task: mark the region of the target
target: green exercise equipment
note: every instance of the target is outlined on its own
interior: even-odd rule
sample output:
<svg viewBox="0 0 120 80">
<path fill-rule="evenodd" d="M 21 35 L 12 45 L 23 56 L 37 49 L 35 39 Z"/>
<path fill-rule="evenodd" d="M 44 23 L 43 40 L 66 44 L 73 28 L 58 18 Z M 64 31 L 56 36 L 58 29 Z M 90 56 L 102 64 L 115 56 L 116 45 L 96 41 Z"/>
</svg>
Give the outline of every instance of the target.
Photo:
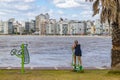
<svg viewBox="0 0 120 80">
<path fill-rule="evenodd" d="M 74 55 L 75 57 L 74 50 L 72 48 L 72 66 L 74 71 L 79 72 L 84 72 L 83 66 L 79 65 L 81 64 L 79 63 L 77 57 L 76 60 L 76 64 L 75 66 L 74 59 Z"/>
<path fill-rule="evenodd" d="M 15 55 L 20 58 L 21 58 L 21 73 L 24 73 L 25 72 L 24 68 L 24 64 L 29 64 L 30 62 L 30 58 L 29 53 L 27 48 L 28 46 L 28 44 L 21 44 L 21 48 L 20 46 L 21 49 L 20 50 L 14 49 L 12 49 L 10 53 L 12 56 Z"/>
</svg>

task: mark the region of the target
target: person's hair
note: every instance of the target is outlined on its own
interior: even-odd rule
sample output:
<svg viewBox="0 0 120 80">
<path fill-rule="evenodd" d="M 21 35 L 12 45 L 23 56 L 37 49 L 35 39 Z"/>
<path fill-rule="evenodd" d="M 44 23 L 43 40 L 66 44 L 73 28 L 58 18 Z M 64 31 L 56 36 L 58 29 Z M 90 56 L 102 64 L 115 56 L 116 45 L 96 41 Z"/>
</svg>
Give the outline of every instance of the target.
<svg viewBox="0 0 120 80">
<path fill-rule="evenodd" d="M 78 40 L 73 41 L 76 43 L 74 44 L 78 44 Z"/>
</svg>

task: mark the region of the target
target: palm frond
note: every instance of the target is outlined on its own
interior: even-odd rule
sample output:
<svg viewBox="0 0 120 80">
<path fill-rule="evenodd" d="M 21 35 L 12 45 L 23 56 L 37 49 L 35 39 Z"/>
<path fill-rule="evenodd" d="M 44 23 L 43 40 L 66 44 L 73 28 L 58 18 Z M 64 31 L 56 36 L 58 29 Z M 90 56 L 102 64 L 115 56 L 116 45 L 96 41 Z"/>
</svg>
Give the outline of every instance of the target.
<svg viewBox="0 0 120 80">
<path fill-rule="evenodd" d="M 98 6 L 99 6 L 99 0 L 96 0 L 93 4 L 93 9 L 94 13 L 93 16 L 99 13 L 99 9 L 100 10 Z"/>
<path fill-rule="evenodd" d="M 116 22 L 116 19 L 117 15 L 116 15 L 118 11 L 117 12 L 118 8 L 120 12 L 120 0 L 86 0 L 87 1 L 91 1 L 89 2 L 93 1 L 92 2 L 94 1 L 93 6 L 93 13 L 94 11 L 93 16 L 99 13 L 100 10 L 99 5 L 103 8 L 100 9 L 102 9 L 100 14 L 101 20 L 101 22 L 109 21 L 109 22 L 113 21 L 111 22 Z M 118 4 L 119 2 L 119 7 L 117 6 Z M 120 13 L 119 14 L 120 16 Z"/>
</svg>

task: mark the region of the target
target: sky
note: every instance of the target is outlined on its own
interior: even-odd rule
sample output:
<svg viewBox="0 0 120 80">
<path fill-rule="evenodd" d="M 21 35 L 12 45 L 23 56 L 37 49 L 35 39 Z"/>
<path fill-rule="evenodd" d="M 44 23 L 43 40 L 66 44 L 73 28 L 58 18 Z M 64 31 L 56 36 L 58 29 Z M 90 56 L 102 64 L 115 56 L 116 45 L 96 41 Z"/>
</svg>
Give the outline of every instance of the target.
<svg viewBox="0 0 120 80">
<path fill-rule="evenodd" d="M 28 20 L 35 19 L 35 15 L 36 16 L 42 13 L 42 14 L 49 13 L 51 19 L 55 19 L 59 20 L 61 18 L 71 20 L 92 20 L 99 19 L 99 15 L 97 15 L 93 17 L 92 16 L 93 13 L 92 8 L 92 4 L 94 3 L 89 2 L 85 2 L 85 0 L 0 0 L 0 20 L 7 20 L 11 18 L 15 18 L 16 20 L 20 20 L 24 21 Z"/>
</svg>

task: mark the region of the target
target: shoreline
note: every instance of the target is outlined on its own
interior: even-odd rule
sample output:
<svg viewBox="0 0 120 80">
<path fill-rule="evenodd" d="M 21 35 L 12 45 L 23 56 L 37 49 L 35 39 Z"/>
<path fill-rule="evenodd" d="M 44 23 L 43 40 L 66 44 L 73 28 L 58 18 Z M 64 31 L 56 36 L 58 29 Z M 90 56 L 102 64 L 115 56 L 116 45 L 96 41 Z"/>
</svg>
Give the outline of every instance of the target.
<svg viewBox="0 0 120 80">
<path fill-rule="evenodd" d="M 37 70 L 35 69 L 39 70 L 37 69 L 42 70 L 72 70 L 74 68 L 70 67 L 25 67 L 25 69 Z M 105 70 L 103 69 L 108 70 L 112 68 L 109 67 L 84 67 L 85 70 Z M 0 69 L 5 69 L 9 70 L 16 69 L 21 69 L 21 67 L 0 67 Z"/>
<path fill-rule="evenodd" d="M 0 37 L 5 36 L 18 36 L 19 37 L 26 36 L 39 37 L 102 37 L 111 38 L 111 36 L 101 35 L 102 36 L 96 35 L 0 35 Z"/>
</svg>

